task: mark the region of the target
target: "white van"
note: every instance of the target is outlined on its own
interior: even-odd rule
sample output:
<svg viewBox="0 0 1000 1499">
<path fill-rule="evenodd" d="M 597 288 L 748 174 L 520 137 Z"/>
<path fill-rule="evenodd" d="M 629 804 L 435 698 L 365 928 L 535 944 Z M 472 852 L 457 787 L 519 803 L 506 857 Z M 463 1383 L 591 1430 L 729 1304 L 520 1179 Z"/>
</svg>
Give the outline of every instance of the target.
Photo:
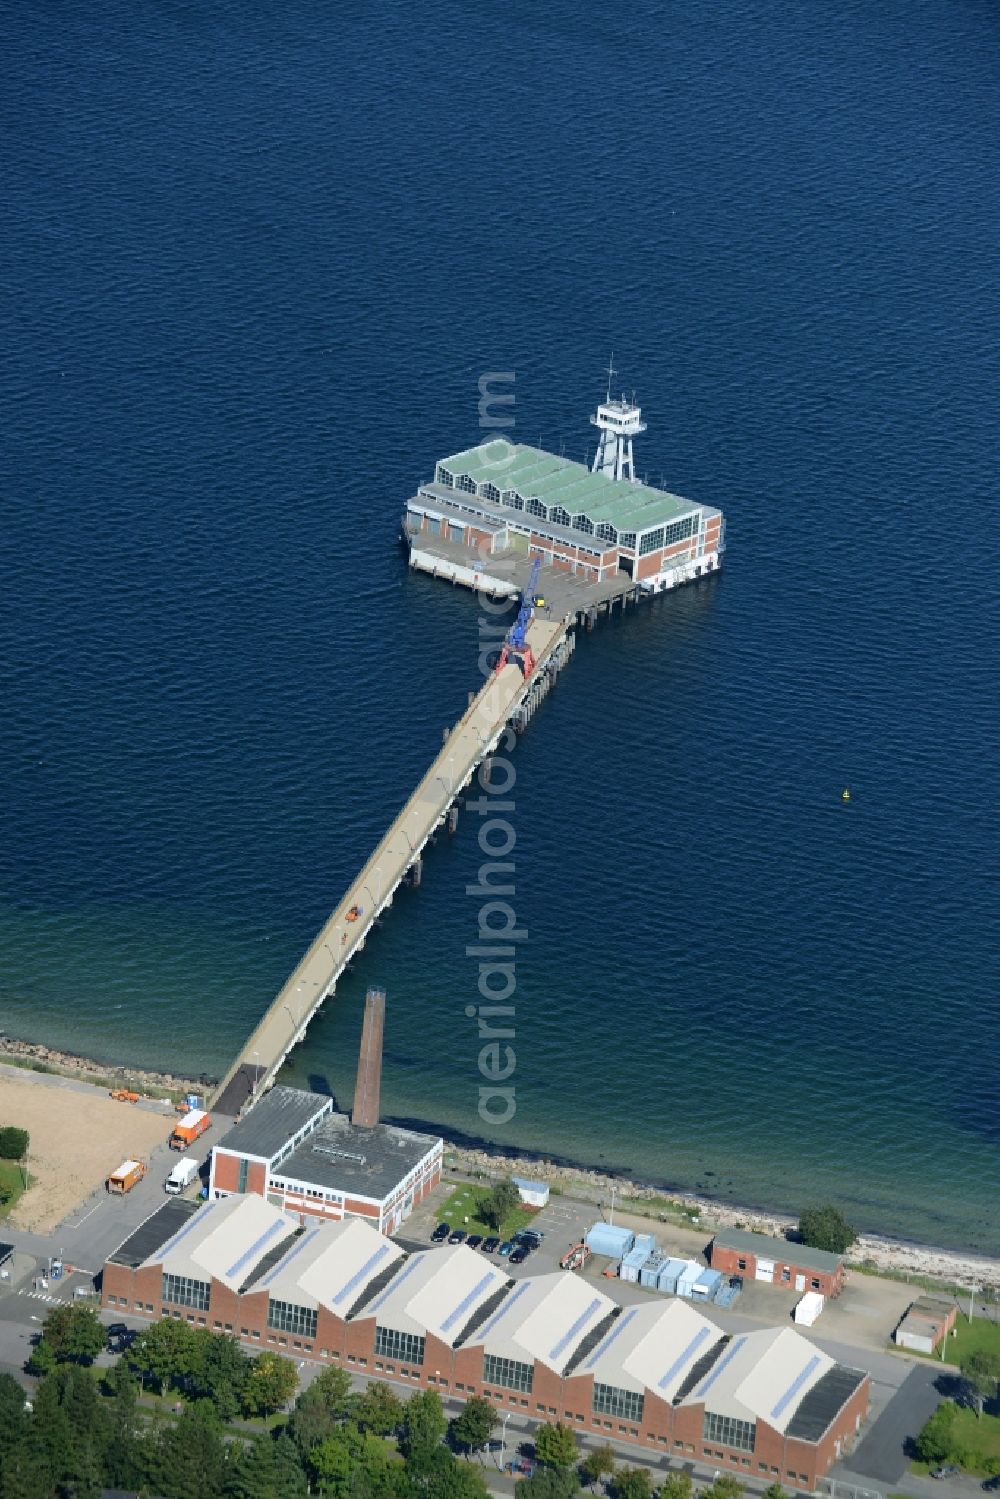
<svg viewBox="0 0 1000 1499">
<path fill-rule="evenodd" d="M 178 1195 L 198 1177 L 199 1171 L 199 1165 L 197 1159 L 193 1157 L 182 1157 L 173 1168 L 165 1182 L 164 1189 L 167 1194 Z"/>
</svg>

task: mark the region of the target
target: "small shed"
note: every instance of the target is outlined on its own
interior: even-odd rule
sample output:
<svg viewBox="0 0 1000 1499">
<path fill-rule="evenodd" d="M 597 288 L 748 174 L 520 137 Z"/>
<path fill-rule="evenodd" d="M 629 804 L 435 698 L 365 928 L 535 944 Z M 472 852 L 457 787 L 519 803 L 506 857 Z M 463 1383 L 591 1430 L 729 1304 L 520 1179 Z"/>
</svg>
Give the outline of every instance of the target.
<svg viewBox="0 0 1000 1499">
<path fill-rule="evenodd" d="M 677 1278 L 676 1295 L 690 1299 L 693 1297 L 693 1288 L 703 1273 L 704 1267 L 697 1262 L 687 1261 Z"/>
<path fill-rule="evenodd" d="M 640 1246 L 631 1249 L 622 1259 L 619 1274 L 620 1280 L 636 1283 L 640 1282 L 640 1274 L 649 1257 L 649 1252 L 647 1248 Z"/>
<path fill-rule="evenodd" d="M 657 1289 L 668 1294 L 676 1294 L 678 1278 L 688 1263 L 681 1258 L 671 1257 L 661 1266 L 657 1281 Z"/>
<path fill-rule="evenodd" d="M 549 1203 L 550 1189 L 547 1183 L 533 1180 L 514 1177 L 513 1182 L 517 1188 L 522 1202 L 526 1205 L 538 1208 L 544 1207 Z"/>
<path fill-rule="evenodd" d="M 657 1249 L 657 1242 L 654 1234 L 650 1233 L 644 1233 L 635 1235 L 635 1248 L 645 1248 L 650 1254 Z"/>
<path fill-rule="evenodd" d="M 954 1326 L 957 1316 L 955 1304 L 939 1298 L 928 1296 L 918 1298 L 909 1308 L 895 1330 L 894 1339 L 897 1346 L 924 1353 L 933 1353 Z"/>
<path fill-rule="evenodd" d="M 694 1283 L 691 1289 L 691 1299 L 698 1301 L 711 1301 L 714 1297 L 723 1280 L 722 1272 L 705 1268 Z"/>
<path fill-rule="evenodd" d="M 614 1258 L 623 1258 L 634 1246 L 634 1234 L 629 1229 L 602 1222 L 598 1222 L 588 1232 L 584 1240 L 594 1254 Z"/>
</svg>

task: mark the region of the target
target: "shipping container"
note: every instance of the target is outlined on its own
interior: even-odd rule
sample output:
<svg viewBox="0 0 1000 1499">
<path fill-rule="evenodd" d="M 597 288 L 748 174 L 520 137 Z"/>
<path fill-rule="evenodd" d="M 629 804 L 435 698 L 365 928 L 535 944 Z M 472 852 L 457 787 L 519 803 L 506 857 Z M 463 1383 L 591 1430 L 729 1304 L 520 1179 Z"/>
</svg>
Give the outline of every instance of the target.
<svg viewBox="0 0 1000 1499">
<path fill-rule="evenodd" d="M 635 1249 L 644 1248 L 650 1253 L 654 1252 L 657 1248 L 657 1242 L 654 1234 L 650 1233 L 644 1233 L 635 1235 L 634 1245 Z"/>
<path fill-rule="evenodd" d="M 657 1288 L 659 1275 L 663 1267 L 667 1262 L 667 1256 L 659 1251 L 649 1256 L 640 1272 L 640 1284 L 652 1288 Z"/>
<path fill-rule="evenodd" d="M 794 1309 L 794 1321 L 798 1324 L 809 1326 L 813 1325 L 823 1310 L 824 1302 L 824 1295 L 811 1291 L 806 1293 L 796 1305 Z"/>
<path fill-rule="evenodd" d="M 691 1294 L 693 1300 L 708 1301 L 713 1299 L 723 1279 L 722 1272 L 705 1268 L 701 1273 L 697 1280 L 692 1287 Z"/>
<path fill-rule="evenodd" d="M 696 1262 L 688 1261 L 677 1278 L 676 1295 L 691 1299 L 693 1291 L 693 1287 L 703 1272 L 704 1267 Z"/>
<path fill-rule="evenodd" d="M 657 1289 L 668 1294 L 676 1294 L 677 1280 L 687 1263 L 685 1260 L 675 1257 L 670 1257 L 661 1267 L 657 1282 Z"/>
<path fill-rule="evenodd" d="M 649 1252 L 644 1246 L 631 1249 L 622 1259 L 619 1275 L 622 1280 L 638 1284 L 640 1277 L 640 1273 L 649 1257 Z"/>
<path fill-rule="evenodd" d="M 601 1222 L 594 1225 L 586 1236 L 586 1242 L 594 1254 L 614 1258 L 624 1257 L 632 1248 L 634 1243 L 634 1234 L 626 1228 Z"/>
</svg>

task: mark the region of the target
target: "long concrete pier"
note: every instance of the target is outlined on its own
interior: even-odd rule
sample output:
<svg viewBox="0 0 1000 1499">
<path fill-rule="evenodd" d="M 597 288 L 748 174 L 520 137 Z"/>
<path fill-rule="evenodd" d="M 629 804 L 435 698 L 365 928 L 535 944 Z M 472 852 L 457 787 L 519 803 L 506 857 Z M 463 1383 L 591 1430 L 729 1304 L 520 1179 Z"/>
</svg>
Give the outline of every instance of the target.
<svg viewBox="0 0 1000 1499">
<path fill-rule="evenodd" d="M 272 1080 L 292 1048 L 301 1041 L 313 1017 L 332 992 L 348 964 L 363 948 L 377 918 L 391 903 L 395 892 L 412 871 L 419 871 L 421 852 L 436 830 L 446 823 L 451 808 L 480 765 L 496 749 L 509 723 L 522 727 L 573 643 L 564 621 L 533 620 L 527 634 L 538 665 L 530 678 L 524 679 L 519 666 L 512 664 L 490 677 L 447 737 L 429 769 L 249 1038 L 214 1093 L 211 1105 L 230 1115 L 248 1108 Z"/>
</svg>

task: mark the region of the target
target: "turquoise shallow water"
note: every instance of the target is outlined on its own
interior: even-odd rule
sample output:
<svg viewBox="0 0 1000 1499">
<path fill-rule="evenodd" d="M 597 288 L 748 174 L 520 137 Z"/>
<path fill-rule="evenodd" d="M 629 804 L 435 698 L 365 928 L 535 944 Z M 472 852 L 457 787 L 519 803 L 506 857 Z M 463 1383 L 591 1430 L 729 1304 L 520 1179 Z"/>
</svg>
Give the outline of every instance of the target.
<svg viewBox="0 0 1000 1499">
<path fill-rule="evenodd" d="M 516 370 L 515 435 L 582 457 L 610 346 L 650 425 L 638 448 L 639 469 L 728 512 L 726 573 L 589 635 L 515 753 L 516 908 L 530 935 L 518 960 L 516 1114 L 501 1140 L 777 1207 L 836 1197 L 862 1226 L 1000 1251 L 997 1204 L 995 547 L 992 295 L 997 268 L 996 24 L 987 5 L 913 7 L 731 6 L 634 13 L 643 44 L 613 58 L 571 8 L 426 6 L 419 31 L 400 7 L 335 21 L 304 5 L 136 12 L 69 5 L 11 40 L 3 113 L 13 207 L 2 246 L 4 554 L 0 1026 L 104 1057 L 216 1072 L 225 1065 L 410 789 L 476 681 L 477 607 L 468 595 L 408 574 L 396 538 L 401 503 L 438 457 L 477 440 L 479 374 Z M 476 998 L 476 825 L 465 816 L 455 839 L 440 842 L 288 1069 L 349 1099 L 364 986 L 389 990 L 385 1111 L 479 1135 L 477 1039 L 464 1007 Z M 469 99 L 455 83 L 490 80 Z"/>
</svg>

